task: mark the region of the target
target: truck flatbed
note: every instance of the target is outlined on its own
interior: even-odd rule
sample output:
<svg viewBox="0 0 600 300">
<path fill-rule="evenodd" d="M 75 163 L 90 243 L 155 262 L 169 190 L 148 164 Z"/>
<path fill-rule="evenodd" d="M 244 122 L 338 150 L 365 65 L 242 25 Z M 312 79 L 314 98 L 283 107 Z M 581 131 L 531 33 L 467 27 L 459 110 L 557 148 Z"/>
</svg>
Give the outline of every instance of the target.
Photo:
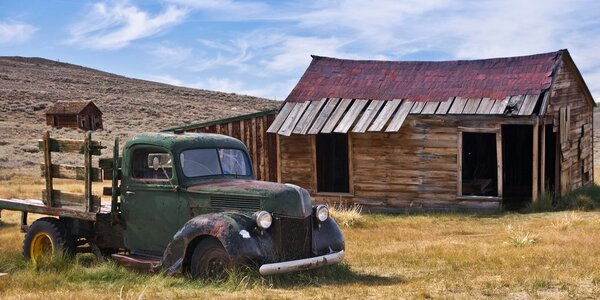
<svg viewBox="0 0 600 300">
<path fill-rule="evenodd" d="M 35 199 L 0 199 L 0 210 L 10 210 L 34 213 L 63 217 L 67 217 L 77 219 L 91 221 L 96 221 L 97 214 L 109 214 L 111 210 L 110 203 L 102 204 L 100 206 L 99 212 L 90 212 L 82 211 L 80 206 L 75 206 L 71 207 L 67 206 L 57 207 L 49 207 L 43 203 L 43 201 Z"/>
</svg>

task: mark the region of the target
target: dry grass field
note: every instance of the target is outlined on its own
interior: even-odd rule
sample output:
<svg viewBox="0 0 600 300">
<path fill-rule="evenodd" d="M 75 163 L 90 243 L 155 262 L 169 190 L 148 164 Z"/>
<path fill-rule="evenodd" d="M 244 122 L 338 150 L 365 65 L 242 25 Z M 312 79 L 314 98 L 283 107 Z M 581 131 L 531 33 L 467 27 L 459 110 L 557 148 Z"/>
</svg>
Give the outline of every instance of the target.
<svg viewBox="0 0 600 300">
<path fill-rule="evenodd" d="M 203 298 L 212 296 L 224 298 L 491 298 L 527 299 L 534 298 L 600 298 L 600 212 L 565 211 L 561 212 L 526 214 L 504 214 L 488 216 L 458 215 L 357 215 L 355 210 L 348 215 L 338 210 L 335 214 L 348 226 L 343 229 L 347 244 L 347 254 L 344 264 L 313 271 L 273 277 L 260 277 L 254 270 L 241 270 L 233 274 L 227 282 L 220 283 L 191 281 L 186 278 L 138 273 L 111 263 L 97 263 L 92 255 L 78 255 L 74 261 L 56 260 L 34 266 L 23 261 L 21 253 L 23 234 L 18 231 L 19 213 L 3 211 L 0 226 L 0 273 L 9 273 L 0 277 L 0 299 L 142 299 Z M 43 182 L 17 176 L 0 184 L 0 197 L 19 196 L 36 198 Z M 77 191 L 78 185 L 64 181 L 62 188 Z"/>
</svg>

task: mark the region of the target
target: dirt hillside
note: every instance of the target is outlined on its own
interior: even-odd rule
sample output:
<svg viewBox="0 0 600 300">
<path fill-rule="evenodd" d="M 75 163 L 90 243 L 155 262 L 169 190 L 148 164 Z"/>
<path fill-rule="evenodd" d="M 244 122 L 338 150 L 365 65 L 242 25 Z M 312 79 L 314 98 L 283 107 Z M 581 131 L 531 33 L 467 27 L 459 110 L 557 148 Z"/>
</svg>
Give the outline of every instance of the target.
<svg viewBox="0 0 600 300">
<path fill-rule="evenodd" d="M 51 104 L 59 100 L 93 100 L 103 113 L 104 130 L 94 133 L 94 138 L 110 145 L 116 135 L 123 140 L 137 133 L 147 131 L 157 131 L 161 129 L 275 108 L 279 106 L 280 102 L 256 97 L 212 91 L 179 87 L 149 81 L 134 79 L 75 65 L 38 58 L 8 57 L 0 57 L 0 176 L 5 178 L 17 173 L 30 173 L 37 170 L 40 158 L 35 141 L 40 138 L 44 130 L 50 129 L 45 124 L 44 111 Z M 73 130 L 61 129 L 53 129 L 51 135 L 69 138 L 81 138 L 84 133 Z"/>
</svg>

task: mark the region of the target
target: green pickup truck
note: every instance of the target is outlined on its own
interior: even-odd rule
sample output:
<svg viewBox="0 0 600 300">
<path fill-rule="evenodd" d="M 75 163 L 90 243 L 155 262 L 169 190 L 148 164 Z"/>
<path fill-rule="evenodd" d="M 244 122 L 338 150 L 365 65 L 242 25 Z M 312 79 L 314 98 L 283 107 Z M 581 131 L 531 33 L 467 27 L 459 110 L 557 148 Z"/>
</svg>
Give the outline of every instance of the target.
<svg viewBox="0 0 600 300">
<path fill-rule="evenodd" d="M 256 181 L 245 145 L 237 139 L 217 134 L 197 134 L 153 133 L 141 134 L 125 143 L 121 157 L 116 139 L 111 159 L 99 159 L 99 167 L 92 167 L 93 158 L 104 148 L 87 133 L 84 141 L 51 139 L 47 132 L 39 144 L 45 161 L 41 168 L 46 180 L 46 188 L 42 193 L 42 200 L 22 199 L 0 199 L 0 209 L 22 211 L 21 227 L 25 233 L 24 256 L 34 262 L 44 255 L 55 255 L 61 252 L 71 255 L 80 252 L 92 252 L 100 258 L 109 257 L 125 265 L 152 271 L 163 270 L 168 274 L 186 274 L 194 278 L 218 278 L 226 275 L 227 270 L 239 265 L 257 266 L 261 275 L 268 275 L 309 269 L 341 262 L 344 255 L 344 240 L 340 230 L 325 205 L 313 205 L 309 192 L 295 185 Z M 53 189 L 53 177 L 84 180 L 85 194 L 79 195 Z M 84 155 L 85 165 L 81 167 L 51 163 L 52 152 L 80 153 Z M 101 198 L 92 194 L 92 182 L 101 182 L 112 179 L 112 186 L 104 189 L 104 196 L 111 196 L 111 202 L 102 203 Z M 28 225 L 28 212 L 55 216 L 41 218 Z"/>
</svg>

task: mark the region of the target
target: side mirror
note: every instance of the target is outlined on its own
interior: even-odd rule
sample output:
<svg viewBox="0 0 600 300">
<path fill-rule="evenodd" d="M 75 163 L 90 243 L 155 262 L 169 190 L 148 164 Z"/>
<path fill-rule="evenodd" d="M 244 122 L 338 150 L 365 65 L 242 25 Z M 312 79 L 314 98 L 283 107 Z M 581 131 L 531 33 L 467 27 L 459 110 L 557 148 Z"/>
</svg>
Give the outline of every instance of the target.
<svg viewBox="0 0 600 300">
<path fill-rule="evenodd" d="M 167 153 L 149 153 L 147 159 L 148 168 L 150 168 L 156 171 L 160 168 L 171 168 L 171 162 L 170 155 Z"/>
</svg>

